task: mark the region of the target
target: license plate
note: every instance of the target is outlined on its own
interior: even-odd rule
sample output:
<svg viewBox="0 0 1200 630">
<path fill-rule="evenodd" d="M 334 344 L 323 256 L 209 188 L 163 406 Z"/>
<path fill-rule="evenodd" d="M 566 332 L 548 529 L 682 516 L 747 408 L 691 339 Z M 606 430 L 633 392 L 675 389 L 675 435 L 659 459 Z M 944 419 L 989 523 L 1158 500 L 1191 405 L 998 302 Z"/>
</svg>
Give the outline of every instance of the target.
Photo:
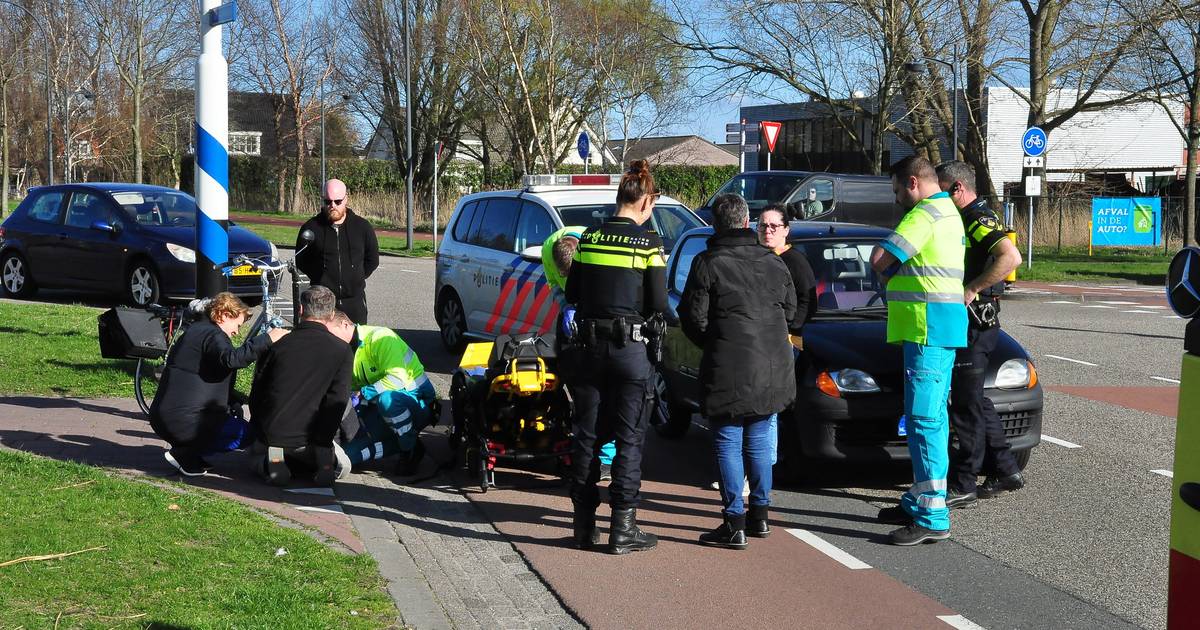
<svg viewBox="0 0 1200 630">
<path fill-rule="evenodd" d="M 247 264 L 245 265 L 241 265 L 233 268 L 231 272 L 231 276 L 258 276 L 261 272 L 255 269 L 252 265 Z"/>
</svg>

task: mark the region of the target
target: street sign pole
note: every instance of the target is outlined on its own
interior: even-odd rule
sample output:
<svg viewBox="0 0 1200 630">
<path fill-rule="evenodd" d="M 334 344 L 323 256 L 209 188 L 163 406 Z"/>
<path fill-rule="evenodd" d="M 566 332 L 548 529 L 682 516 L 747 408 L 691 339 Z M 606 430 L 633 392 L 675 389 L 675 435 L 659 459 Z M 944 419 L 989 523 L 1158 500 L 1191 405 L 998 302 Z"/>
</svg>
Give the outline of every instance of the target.
<svg viewBox="0 0 1200 630">
<path fill-rule="evenodd" d="M 226 289 L 226 279 L 219 267 L 228 261 L 228 191 L 229 187 L 228 144 L 228 66 L 222 50 L 222 26 L 236 18 L 236 5 L 232 3 L 222 4 L 220 0 L 202 0 L 200 18 L 200 52 L 196 67 L 196 157 L 194 167 L 194 180 L 197 212 L 196 231 L 196 297 L 211 297 Z"/>
<path fill-rule="evenodd" d="M 745 150 L 746 139 L 745 134 L 745 125 L 746 121 L 743 117 L 739 126 L 740 139 L 739 146 L 740 163 L 739 172 L 745 172 L 745 159 L 746 155 Z"/>
<path fill-rule="evenodd" d="M 1044 130 L 1035 126 L 1027 129 L 1022 138 L 1022 148 L 1025 156 L 1022 172 L 1024 177 L 1028 202 L 1027 269 L 1031 269 L 1033 260 L 1034 220 L 1034 197 L 1041 195 L 1040 184 L 1040 179 L 1035 182 L 1030 180 L 1037 176 L 1037 168 L 1044 166 L 1043 157 L 1048 147 L 1048 137 Z M 1029 167 L 1030 175 L 1025 175 L 1025 167 Z"/>
</svg>

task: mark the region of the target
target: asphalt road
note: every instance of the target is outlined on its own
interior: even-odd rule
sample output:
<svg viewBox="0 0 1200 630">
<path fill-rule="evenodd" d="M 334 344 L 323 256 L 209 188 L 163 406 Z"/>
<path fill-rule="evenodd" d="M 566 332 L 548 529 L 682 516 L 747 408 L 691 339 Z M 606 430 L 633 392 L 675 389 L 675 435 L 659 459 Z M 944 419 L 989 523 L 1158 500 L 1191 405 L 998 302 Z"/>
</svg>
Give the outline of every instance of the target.
<svg viewBox="0 0 1200 630">
<path fill-rule="evenodd" d="M 1033 354 L 1046 395 L 1043 434 L 1080 447 L 1045 442 L 1035 450 L 1027 471 L 1028 488 L 953 514 L 953 543 L 898 551 L 840 527 L 825 526 L 821 537 L 987 628 L 1110 627 L 1120 619 L 1145 628 L 1165 628 L 1165 611 L 1170 479 L 1154 470 L 1170 471 L 1173 457 L 1174 413 L 1184 323 L 1170 314 L 1159 292 L 1124 288 L 1099 295 L 1057 296 L 1004 303 L 1003 326 Z M 455 359 L 441 348 L 432 313 L 433 261 L 387 258 L 370 282 L 368 297 L 373 322 L 397 327 L 421 356 L 440 392 L 445 392 Z M 872 515 L 876 506 L 891 504 L 907 484 L 905 469 L 864 471 L 830 470 L 805 487 L 776 491 L 773 502 L 781 508 L 817 513 Z M 708 483 L 702 471 L 694 483 Z"/>
<path fill-rule="evenodd" d="M 1002 325 L 1033 355 L 1045 396 L 1044 441 L 1034 452 L 1026 472 L 1028 486 L 1023 490 L 952 514 L 952 542 L 903 550 L 880 543 L 887 528 L 872 523 L 877 506 L 891 505 L 912 479 L 905 468 L 875 469 L 831 468 L 821 471 L 803 487 L 778 489 L 773 494 L 774 509 L 830 544 L 984 628 L 1032 628 L 1165 627 L 1170 479 L 1184 322 L 1170 314 L 1159 291 L 1125 287 L 1085 290 L 1058 286 L 1062 294 L 1004 302 Z M 441 348 L 432 312 L 433 260 L 385 257 L 367 287 L 371 322 L 396 328 L 420 356 L 440 394 L 445 395 L 457 359 Z M 650 448 L 663 450 L 665 460 L 686 462 L 672 471 L 674 487 L 703 487 L 712 480 L 712 467 L 695 450 L 708 454 L 706 434 L 701 426 L 681 444 L 652 441 Z M 543 575 L 556 575 L 567 559 L 525 551 Z M 822 578 L 813 568 L 800 562 L 789 569 L 797 582 Z M 79 301 L 79 296 L 46 291 L 39 298 L 57 302 Z M 799 540 L 775 536 L 772 545 L 805 545 Z M 522 531 L 497 523 L 507 535 L 521 539 Z M 509 514 L 482 503 L 486 514 Z M 506 500 L 523 500 L 516 492 Z"/>
</svg>

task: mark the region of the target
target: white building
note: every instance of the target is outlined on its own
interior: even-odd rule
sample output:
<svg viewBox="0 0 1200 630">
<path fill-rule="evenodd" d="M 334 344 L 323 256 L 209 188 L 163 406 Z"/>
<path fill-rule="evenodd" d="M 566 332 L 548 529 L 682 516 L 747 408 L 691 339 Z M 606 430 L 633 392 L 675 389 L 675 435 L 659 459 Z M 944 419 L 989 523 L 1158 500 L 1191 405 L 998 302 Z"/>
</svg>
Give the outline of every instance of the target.
<svg viewBox="0 0 1200 630">
<path fill-rule="evenodd" d="M 1080 112 L 1049 133 L 1045 159 L 1048 181 L 1083 181 L 1086 174 L 1123 174 L 1130 185 L 1147 191 L 1147 177 L 1181 176 L 1186 163 L 1185 144 L 1166 111 L 1155 103 L 1138 103 L 1091 112 Z M 773 120 L 785 123 L 775 157 L 776 168 L 790 168 L 861 172 L 865 161 L 831 120 L 825 106 L 809 103 L 743 107 L 740 115 L 749 122 Z M 989 163 L 996 191 L 1003 194 L 1005 183 L 1021 183 L 1024 155 L 1021 141 L 1027 126 L 1029 106 L 1022 96 L 1029 91 L 1000 87 L 985 87 L 984 126 L 986 130 Z M 894 135 L 888 133 L 883 161 L 886 166 L 914 153 L 912 148 Z M 1047 99 L 1047 110 L 1052 112 L 1075 103 L 1076 90 L 1054 90 Z M 1113 100 L 1124 93 L 1115 91 L 1098 91 L 1091 96 L 1091 102 Z M 965 106 L 960 105 L 960 137 L 968 121 Z M 749 154 L 746 169 L 756 169 L 760 161 Z M 869 138 L 870 128 L 863 121 L 860 135 Z M 1174 116 L 1183 124 L 1183 109 L 1181 105 Z M 902 115 L 906 108 L 897 105 L 895 115 Z"/>
</svg>

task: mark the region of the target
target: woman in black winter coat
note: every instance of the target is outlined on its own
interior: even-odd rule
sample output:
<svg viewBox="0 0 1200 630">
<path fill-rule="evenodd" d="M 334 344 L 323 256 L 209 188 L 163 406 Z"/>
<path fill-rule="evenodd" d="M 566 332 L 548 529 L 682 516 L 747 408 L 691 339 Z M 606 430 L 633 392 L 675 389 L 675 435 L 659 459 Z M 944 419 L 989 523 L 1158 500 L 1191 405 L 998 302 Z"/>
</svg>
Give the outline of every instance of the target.
<svg viewBox="0 0 1200 630">
<path fill-rule="evenodd" d="M 202 455 L 226 450 L 215 443 L 229 416 L 229 399 L 236 370 L 252 363 L 265 352 L 275 340 L 287 333 L 281 329 L 272 330 L 268 335 L 258 335 L 235 349 L 230 339 L 245 321 L 250 309 L 232 293 L 224 292 L 214 297 L 205 308 L 205 315 L 190 325 L 172 346 L 168 355 L 163 376 L 150 409 L 151 425 L 154 431 L 173 447 L 164 454 L 166 460 L 183 474 L 191 476 L 203 475 L 210 466 L 203 460 Z"/>
</svg>

